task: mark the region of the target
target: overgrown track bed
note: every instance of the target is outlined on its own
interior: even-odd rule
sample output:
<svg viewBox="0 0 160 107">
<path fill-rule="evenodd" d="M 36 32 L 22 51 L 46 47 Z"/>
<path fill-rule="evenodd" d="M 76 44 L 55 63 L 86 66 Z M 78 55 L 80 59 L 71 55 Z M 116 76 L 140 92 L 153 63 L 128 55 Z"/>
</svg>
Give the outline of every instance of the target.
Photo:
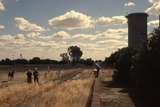
<svg viewBox="0 0 160 107">
<path fill-rule="evenodd" d="M 48 93 L 52 93 L 53 89 L 55 91 L 57 91 L 56 88 L 61 86 L 62 88 L 63 86 L 63 84 L 72 84 L 68 81 L 73 81 L 75 77 L 80 77 L 78 76 L 79 74 L 82 78 L 82 74 L 85 75 L 84 70 L 80 69 L 71 69 L 73 70 L 63 72 L 63 73 L 59 79 L 58 78 L 51 81 L 52 80 L 43 81 L 43 82 L 40 86 L 36 85 L 36 86 L 33 84 L 29 85 L 25 83 L 21 84 L 17 84 L 17 86 L 15 86 L 7 87 L 6 91 L 4 88 L 2 91 L 0 89 L 1 92 L 5 93 L 4 95 L 0 93 L 0 98 L 0 102 L 3 107 L 30 107 L 27 103 L 31 104 L 31 102 L 34 103 L 38 103 L 42 101 L 40 100 L 44 100 L 47 101 L 45 99 L 41 99 L 39 98 L 43 98 L 45 92 L 46 93 L 45 96 Z M 87 82 L 88 84 L 91 82 Z M 48 98 L 47 102 L 49 100 Z M 84 82 L 83 80 L 82 83 Z M 52 107 L 54 106 L 49 106 Z M 38 105 L 37 107 L 39 107 Z M 47 107 L 49 107 L 48 105 Z M 62 80 L 59 80 L 60 79 Z"/>
<path fill-rule="evenodd" d="M 75 74 L 79 73 L 80 68 L 76 68 L 78 69 L 68 69 L 64 71 L 63 69 L 59 70 L 51 71 L 49 74 L 49 78 L 47 77 L 48 78 L 44 78 L 45 72 L 46 71 L 42 71 L 42 73 L 40 70 L 40 82 L 44 83 L 42 82 L 46 81 L 45 82 L 53 80 L 56 81 L 54 80 L 58 80 L 60 79 L 57 75 L 56 73 L 58 72 L 62 73 L 59 75 L 61 75 L 61 79 L 65 79 L 64 80 L 71 74 L 71 76 L 73 75 L 77 75 Z M 4 74 L 3 72 L 3 77 L 0 77 L 1 78 L 0 81 L 1 79 L 0 84 L 0 88 L 5 88 L 13 85 L 22 84 L 26 82 L 26 76 L 25 72 L 16 72 L 15 77 L 12 81 L 8 81 L 7 77 L 7 73 Z"/>
</svg>

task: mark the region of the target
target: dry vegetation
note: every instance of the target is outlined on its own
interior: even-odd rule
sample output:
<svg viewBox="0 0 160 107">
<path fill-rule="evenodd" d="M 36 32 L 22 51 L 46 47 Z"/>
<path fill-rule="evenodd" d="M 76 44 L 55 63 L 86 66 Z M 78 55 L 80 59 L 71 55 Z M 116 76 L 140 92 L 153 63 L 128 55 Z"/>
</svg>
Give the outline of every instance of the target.
<svg viewBox="0 0 160 107">
<path fill-rule="evenodd" d="M 60 86 L 56 88 L 58 89 L 55 92 L 55 99 L 58 101 L 55 103 L 55 107 L 84 107 L 86 102 L 89 95 L 91 85 L 92 81 L 91 83 L 92 80 L 71 80 L 73 81 L 68 81 Z"/>
<path fill-rule="evenodd" d="M 26 83 L 16 84 L 11 85 L 5 88 L 1 88 L 0 91 L 0 107 L 84 107 L 87 100 L 87 98 L 89 94 L 91 85 L 92 85 L 92 80 L 94 79 L 86 77 L 87 74 L 89 77 L 90 73 L 86 70 L 84 70 L 84 72 L 76 76 L 76 78 L 70 79 L 69 80 L 60 82 L 59 80 L 55 81 L 51 81 L 50 79 L 45 80 L 43 77 L 40 77 L 44 79 L 43 81 L 41 80 L 41 85 L 39 86 L 34 84 L 30 84 L 30 85 Z M 54 75 L 56 74 L 52 73 L 53 76 L 52 77 L 56 76 Z"/>
<path fill-rule="evenodd" d="M 17 107 L 84 107 L 87 100 L 87 98 L 89 94 L 91 83 L 92 80 L 70 80 L 57 86 L 53 89 L 43 92 L 43 94 L 41 94 L 25 101 L 25 103 L 22 103 L 16 106 Z"/>
</svg>

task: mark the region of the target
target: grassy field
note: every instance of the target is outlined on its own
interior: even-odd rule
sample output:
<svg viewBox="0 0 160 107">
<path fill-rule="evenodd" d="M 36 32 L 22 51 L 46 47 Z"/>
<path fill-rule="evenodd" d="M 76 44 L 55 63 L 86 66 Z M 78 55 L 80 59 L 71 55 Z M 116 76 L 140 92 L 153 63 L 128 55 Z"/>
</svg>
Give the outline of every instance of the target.
<svg viewBox="0 0 160 107">
<path fill-rule="evenodd" d="M 0 88 L 0 107 L 84 107 L 88 98 L 90 90 L 93 80 L 93 76 L 91 73 L 92 69 L 83 69 L 79 68 L 77 69 L 73 69 L 61 70 L 61 80 L 59 80 L 58 76 L 57 78 L 56 71 L 59 71 L 59 69 L 51 71 L 45 79 L 44 75 L 45 71 L 41 71 L 40 76 L 40 85 L 36 84 L 27 84 L 26 81 L 26 76 L 24 72 L 16 72 L 15 80 L 11 81 L 7 81 L 7 72 L 1 72 L 0 75 L 0 83 L 1 81 Z M 75 73 L 75 75 L 70 76 L 72 75 L 71 74 Z"/>
</svg>

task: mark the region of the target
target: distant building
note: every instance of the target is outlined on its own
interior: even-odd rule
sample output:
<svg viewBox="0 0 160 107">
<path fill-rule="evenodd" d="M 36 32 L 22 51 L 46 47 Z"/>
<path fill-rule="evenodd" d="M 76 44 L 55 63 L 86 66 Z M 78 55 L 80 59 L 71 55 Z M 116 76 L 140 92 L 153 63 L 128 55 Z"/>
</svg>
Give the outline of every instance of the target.
<svg viewBox="0 0 160 107">
<path fill-rule="evenodd" d="M 143 47 L 146 46 L 147 40 L 147 20 L 148 14 L 144 13 L 131 13 L 133 14 L 128 14 L 130 15 L 126 16 L 128 20 L 128 44 L 129 48 L 138 49 L 140 49 L 143 45 Z"/>
</svg>

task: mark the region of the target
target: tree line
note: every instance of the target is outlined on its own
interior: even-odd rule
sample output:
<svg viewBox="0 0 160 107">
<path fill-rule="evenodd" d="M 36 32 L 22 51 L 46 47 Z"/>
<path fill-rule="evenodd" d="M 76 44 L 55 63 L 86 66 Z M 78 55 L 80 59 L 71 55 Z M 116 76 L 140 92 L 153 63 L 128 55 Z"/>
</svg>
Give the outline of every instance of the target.
<svg viewBox="0 0 160 107">
<path fill-rule="evenodd" d="M 141 87 L 139 88 L 148 87 L 160 87 L 160 86 L 158 83 L 160 80 L 159 76 L 160 74 L 160 51 L 160 28 L 158 27 L 159 28 L 155 28 L 151 34 L 150 32 L 150 38 L 148 39 L 147 46 L 142 47 L 142 49 L 139 49 L 139 51 L 127 47 L 120 49 L 114 53 L 111 54 L 110 57 L 106 58 L 105 60 L 105 64 L 109 66 L 113 66 L 113 67 L 117 68 L 117 72 L 115 72 L 114 79 L 117 82 L 136 87 Z"/>
<path fill-rule="evenodd" d="M 158 99 L 160 98 L 160 94 L 159 90 L 160 86 L 160 61 L 160 27 L 153 29 L 152 33 L 149 34 L 149 37 L 147 42 L 147 46 L 142 47 L 139 51 L 127 47 L 120 49 L 114 53 L 109 56 L 111 57 L 106 58 L 105 61 L 106 66 L 112 66 L 116 68 L 117 69 L 114 74 L 113 76 L 113 80 L 115 84 L 120 84 L 133 89 L 134 87 L 134 96 L 136 92 L 137 95 L 138 94 L 140 100 L 141 97 L 144 101 L 144 105 L 145 104 L 147 105 L 143 107 L 152 107 L 158 103 Z"/>
<path fill-rule="evenodd" d="M 38 57 L 34 57 L 34 58 L 28 60 L 26 59 L 12 59 L 12 60 L 8 58 L 3 59 L 0 61 L 0 65 L 7 65 L 22 64 L 70 64 L 74 65 L 75 64 L 79 64 L 77 63 L 89 66 L 92 66 L 94 62 L 95 61 L 90 58 L 84 59 L 81 58 L 83 54 L 82 49 L 81 51 L 80 47 L 76 46 L 70 46 L 67 51 L 68 52 L 62 53 L 60 55 L 61 59 L 60 61 L 49 59 L 42 59 Z"/>
</svg>

